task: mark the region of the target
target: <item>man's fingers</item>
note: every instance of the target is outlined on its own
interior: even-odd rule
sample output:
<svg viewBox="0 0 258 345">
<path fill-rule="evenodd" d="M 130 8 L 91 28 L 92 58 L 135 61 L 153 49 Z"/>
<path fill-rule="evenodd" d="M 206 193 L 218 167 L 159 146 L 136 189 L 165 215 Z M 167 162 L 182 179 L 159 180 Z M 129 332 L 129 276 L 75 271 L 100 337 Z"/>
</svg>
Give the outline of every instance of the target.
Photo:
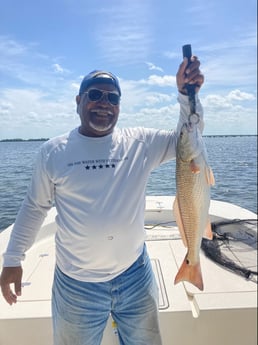
<svg viewBox="0 0 258 345">
<path fill-rule="evenodd" d="M 3 297 L 4 297 L 8 304 L 12 305 L 12 304 L 17 302 L 17 297 L 12 291 L 9 284 L 6 284 L 1 286 L 2 292 Z"/>
<path fill-rule="evenodd" d="M 203 74 L 199 73 L 198 75 L 194 76 L 191 80 L 190 82 L 189 80 L 189 84 L 195 84 L 200 86 L 202 85 L 204 81 L 204 77 Z"/>
<path fill-rule="evenodd" d="M 185 57 L 183 61 L 180 65 L 176 75 L 177 86 L 179 90 L 183 90 L 182 89 L 185 83 L 185 75 L 186 68 L 188 64 L 188 59 L 186 58 Z"/>
<path fill-rule="evenodd" d="M 0 279 L 0 283 L 1 289 L 3 296 L 7 302 L 11 305 L 17 302 L 17 296 L 21 296 L 21 290 L 22 272 L 22 268 L 23 267 L 20 266 L 16 267 L 4 267 L 1 274 Z M 14 287 L 15 293 L 11 290 L 11 284 L 14 284 Z"/>
<path fill-rule="evenodd" d="M 22 280 L 18 279 L 14 282 L 15 292 L 17 296 L 21 296 L 21 281 Z"/>
<path fill-rule="evenodd" d="M 185 71 L 188 64 L 188 59 L 186 58 L 185 57 L 183 61 L 180 65 L 177 73 L 177 78 L 184 78 L 185 74 Z"/>
<path fill-rule="evenodd" d="M 204 82 L 204 77 L 200 70 L 200 61 L 199 61 L 197 56 L 192 56 L 190 60 L 190 65 L 188 58 L 184 58 L 183 62 L 180 65 L 177 73 L 176 76 L 177 87 L 180 93 L 187 95 L 188 93 L 186 86 L 188 84 L 196 85 L 195 86 L 195 92 L 197 93 L 201 87 Z"/>
</svg>

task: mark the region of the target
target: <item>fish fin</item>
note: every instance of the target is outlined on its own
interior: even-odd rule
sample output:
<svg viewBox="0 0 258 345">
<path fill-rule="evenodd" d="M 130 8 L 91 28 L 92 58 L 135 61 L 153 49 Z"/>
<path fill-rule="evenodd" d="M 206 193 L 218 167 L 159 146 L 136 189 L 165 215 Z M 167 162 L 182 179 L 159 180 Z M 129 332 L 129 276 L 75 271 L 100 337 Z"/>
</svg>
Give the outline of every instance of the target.
<svg viewBox="0 0 258 345">
<path fill-rule="evenodd" d="M 215 185 L 215 180 L 213 172 L 211 168 L 209 167 L 207 167 L 206 172 L 206 178 L 208 185 L 213 185 L 211 186 Z"/>
<path fill-rule="evenodd" d="M 190 169 L 192 173 L 196 174 L 200 173 L 200 168 L 198 164 L 196 163 L 194 159 L 193 158 L 190 162 Z"/>
<path fill-rule="evenodd" d="M 199 289 L 202 290 L 204 289 L 202 276 L 200 262 L 197 263 L 193 265 L 187 263 L 187 254 L 175 278 L 174 283 L 175 284 L 176 284 L 182 281 L 185 281 L 189 282 L 195 286 Z"/>
<path fill-rule="evenodd" d="M 174 201 L 173 208 L 173 210 L 177 225 L 180 232 L 180 233 L 184 246 L 187 247 L 187 242 L 185 234 L 182 220 L 180 211 L 177 196 Z"/>
<path fill-rule="evenodd" d="M 209 219 L 206 226 L 206 227 L 204 231 L 204 233 L 203 237 L 207 239 L 212 240 L 213 238 L 213 234 L 211 224 Z"/>
</svg>

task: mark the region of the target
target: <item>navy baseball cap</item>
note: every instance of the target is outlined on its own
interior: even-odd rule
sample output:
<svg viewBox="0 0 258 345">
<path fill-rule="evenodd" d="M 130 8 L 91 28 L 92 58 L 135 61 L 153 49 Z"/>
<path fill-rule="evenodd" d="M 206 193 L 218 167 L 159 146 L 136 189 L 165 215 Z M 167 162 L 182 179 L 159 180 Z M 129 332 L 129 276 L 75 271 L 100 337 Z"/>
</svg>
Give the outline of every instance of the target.
<svg viewBox="0 0 258 345">
<path fill-rule="evenodd" d="M 110 72 L 99 70 L 94 70 L 84 77 L 81 83 L 79 91 L 79 95 L 80 95 L 86 91 L 92 84 L 101 83 L 106 83 L 114 85 L 118 91 L 120 96 L 121 96 L 121 91 L 119 83 L 117 77 Z"/>
</svg>

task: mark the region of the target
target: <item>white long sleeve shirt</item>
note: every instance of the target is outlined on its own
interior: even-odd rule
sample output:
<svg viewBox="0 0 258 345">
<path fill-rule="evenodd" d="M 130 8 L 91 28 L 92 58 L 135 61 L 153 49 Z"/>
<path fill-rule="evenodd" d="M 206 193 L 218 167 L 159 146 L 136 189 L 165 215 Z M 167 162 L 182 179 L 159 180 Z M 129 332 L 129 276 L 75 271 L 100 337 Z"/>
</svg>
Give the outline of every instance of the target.
<svg viewBox="0 0 258 345">
<path fill-rule="evenodd" d="M 144 224 L 145 190 L 150 172 L 161 164 L 176 157 L 177 132 L 142 128 L 114 129 L 113 133 L 103 137 L 94 138 L 81 135 L 77 128 L 66 134 L 52 139 L 43 144 L 39 153 L 28 192 L 16 219 L 7 250 L 4 256 L 4 266 L 19 266 L 25 257 L 25 253 L 33 243 L 48 211 L 52 206 L 54 201 L 57 211 L 56 222 L 57 226 L 56 239 L 56 261 L 59 268 L 67 275 L 77 280 L 93 282 L 107 281 L 117 276 L 129 267 L 142 252 L 145 238 Z M 188 97 L 179 94 L 180 114 L 178 128 L 187 120 L 189 113 Z M 201 115 L 200 129 L 203 130 L 202 109 L 200 102 L 197 98 L 197 112 Z"/>
</svg>

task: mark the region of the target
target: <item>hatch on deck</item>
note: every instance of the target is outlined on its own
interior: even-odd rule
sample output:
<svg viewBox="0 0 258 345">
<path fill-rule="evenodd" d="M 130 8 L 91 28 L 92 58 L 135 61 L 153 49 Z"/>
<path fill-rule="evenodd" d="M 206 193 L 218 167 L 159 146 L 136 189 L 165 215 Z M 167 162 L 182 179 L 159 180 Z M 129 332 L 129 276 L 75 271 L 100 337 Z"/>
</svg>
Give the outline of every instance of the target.
<svg viewBox="0 0 258 345">
<path fill-rule="evenodd" d="M 167 309 L 169 306 L 169 304 L 166 290 L 162 273 L 159 261 L 158 259 L 151 259 L 151 262 L 152 266 L 155 276 L 158 285 L 159 291 L 159 309 L 162 310 Z"/>
</svg>

